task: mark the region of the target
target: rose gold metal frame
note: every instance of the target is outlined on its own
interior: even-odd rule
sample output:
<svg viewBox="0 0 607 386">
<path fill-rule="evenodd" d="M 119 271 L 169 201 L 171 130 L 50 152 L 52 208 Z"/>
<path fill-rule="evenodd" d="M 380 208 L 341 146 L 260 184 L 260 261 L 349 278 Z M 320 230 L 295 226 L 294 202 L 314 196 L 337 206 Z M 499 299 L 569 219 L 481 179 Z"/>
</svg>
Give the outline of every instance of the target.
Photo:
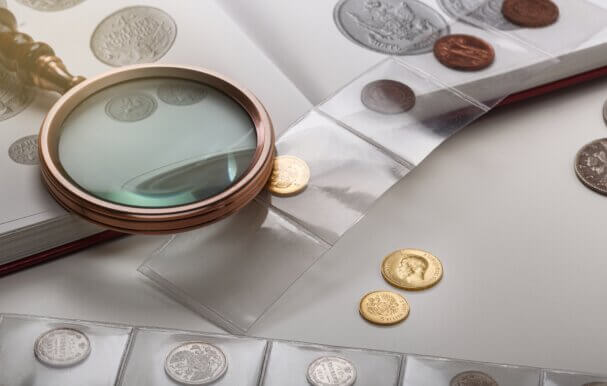
<svg viewBox="0 0 607 386">
<path fill-rule="evenodd" d="M 208 70 L 191 67 L 155 65 L 136 65 L 118 69 L 82 82 L 71 89 L 53 106 L 43 121 L 39 137 L 39 152 L 43 177 L 51 194 L 63 206 L 90 221 L 111 229 L 131 233 L 161 234 L 172 233 L 189 230 L 216 221 L 232 214 L 248 204 L 266 185 L 272 170 L 274 154 L 274 132 L 270 117 L 261 103 L 253 94 L 222 75 Z M 163 208 L 143 208 L 126 206 L 102 200 L 88 193 L 66 178 L 58 157 L 58 143 L 62 125 L 69 114 L 77 105 L 94 93 L 115 84 L 131 80 L 161 77 L 185 79 L 199 82 L 214 87 L 231 97 L 241 105 L 250 116 L 256 128 L 257 146 L 250 166 L 241 179 L 221 193 L 202 201 L 186 205 Z"/>
</svg>

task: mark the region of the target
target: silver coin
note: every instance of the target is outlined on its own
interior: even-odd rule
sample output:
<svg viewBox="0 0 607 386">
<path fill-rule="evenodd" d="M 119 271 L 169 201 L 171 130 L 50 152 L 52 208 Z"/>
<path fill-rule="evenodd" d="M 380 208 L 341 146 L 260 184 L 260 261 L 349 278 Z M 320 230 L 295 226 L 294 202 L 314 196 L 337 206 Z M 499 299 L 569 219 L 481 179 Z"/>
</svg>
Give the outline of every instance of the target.
<svg viewBox="0 0 607 386">
<path fill-rule="evenodd" d="M 450 16 L 472 25 L 479 27 L 486 25 L 502 30 L 513 30 L 521 28 L 510 22 L 503 16 L 502 9 L 503 0 L 439 0 L 440 5 Z"/>
<path fill-rule="evenodd" d="M 410 110 L 414 107 L 416 100 L 413 90 L 408 86 L 400 82 L 392 80 L 385 79 L 375 81 L 368 84 L 364 87 L 361 93 L 361 101 L 367 108 L 373 111 L 384 114 L 397 114 L 406 112 Z"/>
<path fill-rule="evenodd" d="M 35 165 L 39 164 L 38 149 L 38 135 L 31 135 L 19 139 L 12 144 L 9 148 L 8 153 L 9 156 L 14 162 L 25 165 Z"/>
<path fill-rule="evenodd" d="M 214 382 L 223 376 L 227 370 L 227 361 L 223 352 L 217 346 L 202 342 L 187 342 L 173 349 L 167 356 L 165 363 L 165 371 L 170 378 L 179 383 L 187 385 L 205 385 Z"/>
<path fill-rule="evenodd" d="M 85 360 L 91 352 L 91 346 L 88 337 L 83 333 L 77 330 L 68 328 L 57 328 L 49 331 L 40 336 L 35 343 L 34 350 L 36 358 L 46 365 L 57 367 L 67 367 L 75 365 Z"/>
<path fill-rule="evenodd" d="M 157 103 L 154 98 L 142 93 L 134 93 L 132 94 L 115 96 L 107 102 L 105 109 L 106 113 L 109 117 L 121 122 L 133 122 L 145 119 L 152 115 L 155 111 L 157 107 Z"/>
<path fill-rule="evenodd" d="M 166 54 L 173 45 L 177 32 L 177 27 L 174 20 L 165 12 L 157 8 L 145 6 L 135 6 L 122 9 L 105 18 L 96 28 L 91 38 L 91 49 L 96 57 L 101 61 L 111 66 L 118 66 L 134 64 L 155 62 Z"/>
<path fill-rule="evenodd" d="M 451 379 L 450 386 L 498 386 L 498 384 L 492 377 L 485 373 L 477 371 L 467 371 L 458 374 Z"/>
<path fill-rule="evenodd" d="M 334 18 L 337 26 L 344 35 L 354 42 L 371 50 L 390 55 L 405 55 L 426 53 L 432 51 L 434 44 L 440 37 L 449 34 L 450 30 L 448 23 L 440 14 L 430 7 L 416 0 L 341 0 L 334 8 Z"/>
<path fill-rule="evenodd" d="M 22 84 L 16 75 L 0 67 L 0 121 L 6 120 L 13 117 L 21 112 L 30 104 L 34 97 L 33 91 L 29 88 Z"/>
<path fill-rule="evenodd" d="M 357 377 L 357 373 L 356 369 L 352 363 L 344 358 L 333 356 L 325 356 L 315 360 L 309 365 L 307 373 L 307 379 L 310 384 L 316 386 L 352 386 L 356 381 Z"/>
<path fill-rule="evenodd" d="M 607 101 L 606 101 L 603 106 L 603 117 L 605 122 L 607 123 Z"/>
<path fill-rule="evenodd" d="M 201 101 L 208 95 L 208 90 L 203 85 L 187 81 L 175 80 L 162 84 L 158 89 L 158 95 L 159 99 L 168 104 L 178 106 L 192 105 Z"/>
<path fill-rule="evenodd" d="M 83 2 L 85 0 L 16 0 L 20 3 L 36 10 L 40 11 L 51 12 L 64 10 L 75 6 Z"/>
<path fill-rule="evenodd" d="M 607 195 L 607 138 L 603 138 L 592 142 L 584 146 L 577 154 L 575 162 L 575 170 L 578 177 L 586 186 L 595 191 L 602 194 Z"/>
</svg>

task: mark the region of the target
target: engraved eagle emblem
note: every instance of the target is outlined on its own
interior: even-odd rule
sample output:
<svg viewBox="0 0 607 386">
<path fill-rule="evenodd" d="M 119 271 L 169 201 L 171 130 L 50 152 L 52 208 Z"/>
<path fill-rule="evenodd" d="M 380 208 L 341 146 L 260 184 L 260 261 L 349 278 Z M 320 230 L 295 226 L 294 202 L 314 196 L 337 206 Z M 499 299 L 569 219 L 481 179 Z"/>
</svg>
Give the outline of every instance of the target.
<svg viewBox="0 0 607 386">
<path fill-rule="evenodd" d="M 421 36 L 427 36 L 440 30 L 431 21 L 418 17 L 410 6 L 404 0 L 396 5 L 385 4 L 381 1 L 377 0 L 366 0 L 364 4 L 364 14 L 358 14 L 348 11 L 348 15 L 362 28 L 366 30 L 377 38 L 389 41 L 397 41 L 406 40 L 411 41 L 417 39 Z"/>
</svg>

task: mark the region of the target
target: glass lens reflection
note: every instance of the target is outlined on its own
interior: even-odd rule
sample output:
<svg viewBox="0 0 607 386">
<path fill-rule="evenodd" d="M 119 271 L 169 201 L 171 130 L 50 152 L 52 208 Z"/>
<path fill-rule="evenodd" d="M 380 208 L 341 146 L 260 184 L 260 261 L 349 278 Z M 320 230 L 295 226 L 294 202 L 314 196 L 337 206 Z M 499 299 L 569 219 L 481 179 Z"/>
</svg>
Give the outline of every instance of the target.
<svg viewBox="0 0 607 386">
<path fill-rule="evenodd" d="M 124 82 L 97 92 L 78 105 L 64 121 L 58 145 L 59 160 L 68 178 L 90 194 L 106 201 L 129 206 L 155 208 L 184 205 L 203 200 L 222 192 L 239 180 L 251 164 L 257 143 L 255 126 L 247 112 L 234 100 L 217 89 L 193 81 L 169 78 L 151 78 Z"/>
</svg>

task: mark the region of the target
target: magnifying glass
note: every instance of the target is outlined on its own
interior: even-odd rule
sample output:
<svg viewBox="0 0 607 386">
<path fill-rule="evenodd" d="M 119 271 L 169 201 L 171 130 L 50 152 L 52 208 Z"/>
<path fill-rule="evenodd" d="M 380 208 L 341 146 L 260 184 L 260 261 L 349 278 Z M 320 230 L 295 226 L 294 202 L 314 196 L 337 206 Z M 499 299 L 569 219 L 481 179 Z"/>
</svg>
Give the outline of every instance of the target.
<svg viewBox="0 0 607 386">
<path fill-rule="evenodd" d="M 43 178 L 50 192 L 61 205 L 93 222 L 122 232 L 157 234 L 185 231 L 219 220 L 239 210 L 251 201 L 265 186 L 272 172 L 274 153 L 274 135 L 270 117 L 260 101 L 251 93 L 220 74 L 192 67 L 154 65 L 140 65 L 124 67 L 87 80 L 72 76 L 47 44 L 33 41 L 28 35 L 18 32 L 15 16 L 7 8 L 0 8 L 0 62 L 27 84 L 63 94 L 47 114 L 42 124 L 39 136 L 39 154 Z"/>
</svg>

